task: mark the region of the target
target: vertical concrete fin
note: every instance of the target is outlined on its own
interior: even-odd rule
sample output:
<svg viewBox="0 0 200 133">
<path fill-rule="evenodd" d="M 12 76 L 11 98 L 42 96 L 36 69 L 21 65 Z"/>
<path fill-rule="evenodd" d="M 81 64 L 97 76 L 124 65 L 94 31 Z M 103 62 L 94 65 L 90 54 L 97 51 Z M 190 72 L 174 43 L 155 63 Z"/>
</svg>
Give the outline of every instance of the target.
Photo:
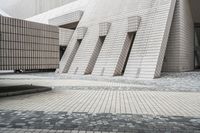
<svg viewBox="0 0 200 133">
<path fill-rule="evenodd" d="M 149 9 L 147 13 L 142 16 L 142 19 L 140 24 L 140 28 L 138 29 L 136 37 L 133 46 L 132 50 L 127 66 L 124 76 L 128 77 L 137 78 L 151 78 L 149 79 L 155 78 L 160 76 L 162 66 L 168 38 L 174 12 L 176 1 L 177 0 L 159 0 L 153 8 Z"/>
<path fill-rule="evenodd" d="M 82 39 L 78 39 L 78 41 L 77 39 L 72 49 L 70 54 L 68 56 L 67 60 L 63 60 L 67 57 L 66 56 L 64 53 L 64 58 L 62 58 L 61 62 L 65 64 L 62 64 L 61 68 L 60 66 L 60 72 L 63 73 L 67 73 L 73 61 L 80 46 L 82 41 Z"/>
<path fill-rule="evenodd" d="M 88 63 L 85 71 L 84 74 L 92 74 L 92 72 L 96 63 L 98 57 L 101 50 L 106 37 L 109 31 L 111 24 L 112 23 L 107 22 L 103 22 L 99 24 L 99 37 L 97 41 L 96 46 L 95 46 L 90 58 L 89 63 Z"/>
<path fill-rule="evenodd" d="M 117 65 L 115 69 L 114 76 L 123 76 L 127 65 L 128 60 L 130 56 L 131 50 L 133 46 L 134 39 L 136 34 L 136 32 L 129 32 L 126 37 L 122 50 L 118 60 Z"/>
<path fill-rule="evenodd" d="M 159 55 L 156 67 L 154 78 L 156 78 L 160 77 L 163 64 L 165 54 L 168 41 L 170 30 L 172 23 L 174 13 L 176 4 L 176 0 L 172 0 L 171 2 L 171 6 L 169 12 L 166 24 L 166 28 L 164 32 L 163 40 L 161 46 Z"/>
<path fill-rule="evenodd" d="M 72 38 L 69 44 L 69 47 L 65 52 L 61 61 L 60 62 L 60 73 L 66 73 L 68 72 L 73 61 L 77 53 L 83 39 L 87 31 L 87 27 L 78 27 L 76 31 L 74 32 L 76 32 Z"/>
<path fill-rule="evenodd" d="M 170 34 L 169 37 L 166 51 L 165 56 L 163 63 L 162 71 L 167 72 L 177 72 L 190 71 L 194 70 L 194 44 L 194 23 L 192 15 L 192 11 L 190 3 L 190 0 L 177 0 L 173 17 Z"/>
</svg>

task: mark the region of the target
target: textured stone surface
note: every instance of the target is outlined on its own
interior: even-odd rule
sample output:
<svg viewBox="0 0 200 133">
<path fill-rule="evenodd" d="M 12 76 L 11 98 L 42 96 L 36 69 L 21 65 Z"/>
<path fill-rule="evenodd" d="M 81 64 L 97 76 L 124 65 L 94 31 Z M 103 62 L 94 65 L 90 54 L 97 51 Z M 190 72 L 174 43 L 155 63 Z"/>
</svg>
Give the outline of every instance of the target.
<svg viewBox="0 0 200 133">
<path fill-rule="evenodd" d="M 0 110 L 0 125 L 1 129 L 4 128 L 14 128 L 32 130 L 36 129 L 47 130 L 56 130 L 62 132 L 62 130 L 73 130 L 73 132 L 77 131 L 89 131 L 112 132 L 150 132 L 148 133 L 155 132 L 187 132 L 187 133 L 196 131 L 200 131 L 200 118 L 184 117 L 167 117 L 161 116 L 143 115 L 121 114 L 98 114 L 78 113 L 56 112 L 31 111 L 16 111 Z"/>
<path fill-rule="evenodd" d="M 81 132 L 94 133 L 120 133 L 124 132 L 131 133 L 138 133 L 142 132 L 151 133 L 169 132 L 198 133 L 200 130 L 200 108 L 199 104 L 200 98 L 199 82 L 195 82 L 200 79 L 199 72 L 194 73 L 181 73 L 176 75 L 167 73 L 163 75 L 163 78 L 156 80 L 145 81 L 139 80 L 128 80 L 120 78 L 101 78 L 88 76 L 74 76 L 64 74 L 60 75 L 53 73 L 29 73 L 14 75 L 5 73 L 0 75 L 0 85 L 23 84 L 38 84 L 46 86 L 54 86 L 53 91 L 44 93 L 2 98 L 0 104 L 0 132 L 6 133 L 17 132 L 29 132 L 33 133 L 58 132 L 83 133 Z M 135 87 L 138 85 L 146 85 L 142 86 Z"/>
</svg>

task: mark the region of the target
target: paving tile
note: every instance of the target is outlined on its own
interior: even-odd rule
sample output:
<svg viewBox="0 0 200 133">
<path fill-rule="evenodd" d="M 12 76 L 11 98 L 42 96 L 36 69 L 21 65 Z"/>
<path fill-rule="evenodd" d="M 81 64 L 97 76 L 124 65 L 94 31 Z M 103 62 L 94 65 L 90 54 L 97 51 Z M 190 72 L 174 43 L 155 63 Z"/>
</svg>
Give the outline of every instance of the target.
<svg viewBox="0 0 200 133">
<path fill-rule="evenodd" d="M 121 91 L 99 90 L 66 90 L 54 90 L 54 92 L 50 92 L 38 94 L 34 94 L 22 96 L 17 96 L 10 98 L 2 98 L 1 100 L 0 109 L 19 110 L 24 110 L 47 111 L 54 111 L 77 112 L 102 113 L 120 113 L 141 114 L 162 115 L 171 116 L 175 115 L 180 116 L 200 116 L 200 108 L 199 104 L 200 98 L 199 99 L 200 93 L 178 92 L 167 92 L 149 91 L 151 92 L 145 91 Z M 20 122 L 15 125 L 22 127 L 26 124 Z M 17 99 L 23 99 L 19 103 Z M 2 123 L 1 125 L 5 125 L 7 123 Z"/>
<path fill-rule="evenodd" d="M 8 125 L 2 126 L 0 131 L 7 132 L 15 131 L 24 132 L 33 132 L 37 133 L 42 132 L 64 132 L 72 130 L 71 133 L 79 133 L 79 131 L 96 132 L 102 131 L 105 132 L 128 132 L 144 130 L 149 131 L 155 131 L 159 130 L 164 132 L 169 130 L 174 131 L 179 131 L 177 132 L 186 131 L 188 132 L 193 131 L 200 131 L 200 118 L 198 117 L 171 116 L 163 116 L 145 115 L 121 114 L 104 113 L 98 114 L 78 113 L 56 112 L 32 111 L 0 110 L 1 114 L 0 119 L 8 123 Z M 19 120 L 26 125 L 18 129 L 14 128 Z M 30 131 L 29 126 L 36 131 Z"/>
</svg>

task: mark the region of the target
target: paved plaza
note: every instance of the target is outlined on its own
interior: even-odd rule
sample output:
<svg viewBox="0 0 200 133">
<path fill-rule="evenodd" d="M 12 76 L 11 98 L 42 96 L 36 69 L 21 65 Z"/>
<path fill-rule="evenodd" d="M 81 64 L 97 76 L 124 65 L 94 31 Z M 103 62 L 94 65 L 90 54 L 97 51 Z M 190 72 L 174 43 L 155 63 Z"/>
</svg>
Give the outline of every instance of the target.
<svg viewBox="0 0 200 133">
<path fill-rule="evenodd" d="M 88 77 L 84 79 L 82 78 L 72 77 L 69 75 L 56 75 L 52 73 L 36 74 L 25 73 L 16 75 L 10 74 L 0 74 L 0 86 L 30 84 L 37 85 L 50 86 L 54 90 L 47 92 L 24 95 L 2 98 L 0 98 L 0 132 L 32 132 L 63 132 L 80 133 L 84 132 L 93 133 L 101 133 L 131 132 L 135 133 L 144 132 L 183 132 L 200 133 L 200 94 L 196 84 L 191 85 L 191 90 L 185 88 L 169 89 L 165 89 L 170 83 L 166 82 L 164 87 L 160 87 L 164 79 L 168 78 L 170 74 L 165 75 L 164 78 L 148 81 L 127 81 L 123 79 L 106 80 L 97 78 L 92 80 Z M 174 77 L 174 80 L 169 81 L 172 83 L 176 81 L 178 86 L 184 80 L 188 80 L 186 84 L 189 89 L 190 79 L 186 76 L 180 80 Z M 197 72 L 191 76 L 195 75 L 198 80 Z"/>
<path fill-rule="evenodd" d="M 76 112 L 100 113 L 129 114 L 148 114 L 152 115 L 179 116 L 200 116 L 200 93 L 169 92 L 147 91 L 128 91 L 94 90 L 76 90 L 66 89 L 60 90 L 54 89 L 53 91 L 44 93 L 28 95 L 12 97 L 2 98 L 0 104 L 0 109 L 7 110 L 22 110 L 27 111 L 25 110 L 36 111 L 52 111 L 71 112 L 69 113 Z"/>
</svg>

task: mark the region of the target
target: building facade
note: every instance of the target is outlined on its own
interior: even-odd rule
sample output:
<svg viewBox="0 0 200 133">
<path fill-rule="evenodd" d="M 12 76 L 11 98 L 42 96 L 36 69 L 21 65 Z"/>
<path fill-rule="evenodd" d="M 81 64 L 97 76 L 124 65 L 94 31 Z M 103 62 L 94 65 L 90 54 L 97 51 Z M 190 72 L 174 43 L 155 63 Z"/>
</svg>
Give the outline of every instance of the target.
<svg viewBox="0 0 200 133">
<path fill-rule="evenodd" d="M 60 62 L 60 73 L 65 73 L 81 75 L 108 76 L 120 76 L 130 78 L 144 78 L 149 79 L 160 77 L 162 72 L 179 72 L 192 71 L 200 66 L 199 58 L 200 56 L 199 45 L 200 37 L 198 15 L 196 15 L 198 10 L 195 6 L 199 4 L 198 0 L 108 0 L 79 0 L 64 6 L 33 17 L 28 19 L 29 20 L 43 23 L 47 23 L 67 29 L 73 30 L 72 36 L 68 44 L 64 54 Z"/>
<path fill-rule="evenodd" d="M 36 23 L 8 17 L 0 16 L 0 70 L 36 70 L 57 69 L 59 66 L 59 32 L 58 27 L 49 25 Z"/>
</svg>

